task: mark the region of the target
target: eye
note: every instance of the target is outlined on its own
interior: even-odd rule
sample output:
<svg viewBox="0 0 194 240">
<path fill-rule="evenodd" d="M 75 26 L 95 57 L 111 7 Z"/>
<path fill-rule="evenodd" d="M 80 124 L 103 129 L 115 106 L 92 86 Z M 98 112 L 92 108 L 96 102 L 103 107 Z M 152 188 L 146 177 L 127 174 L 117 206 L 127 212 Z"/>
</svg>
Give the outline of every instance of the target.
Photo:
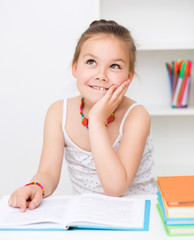
<svg viewBox="0 0 194 240">
<path fill-rule="evenodd" d="M 90 60 L 87 60 L 87 64 L 92 65 L 92 66 L 96 65 L 96 61 L 92 59 L 88 59 Z"/>
<path fill-rule="evenodd" d="M 114 69 L 121 69 L 120 65 L 116 64 L 112 64 L 110 67 Z"/>
</svg>

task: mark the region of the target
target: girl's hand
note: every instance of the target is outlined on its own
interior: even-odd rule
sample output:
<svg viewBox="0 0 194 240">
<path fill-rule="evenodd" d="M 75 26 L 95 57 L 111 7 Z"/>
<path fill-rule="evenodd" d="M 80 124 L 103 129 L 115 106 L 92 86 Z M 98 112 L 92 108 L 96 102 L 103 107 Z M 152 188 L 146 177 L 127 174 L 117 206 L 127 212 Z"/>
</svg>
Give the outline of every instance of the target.
<svg viewBox="0 0 194 240">
<path fill-rule="evenodd" d="M 92 120 L 97 120 L 105 124 L 108 118 L 117 107 L 123 99 L 124 96 L 126 92 L 131 81 L 130 80 L 126 80 L 128 81 L 124 81 L 118 88 L 116 85 L 111 86 L 107 92 L 105 94 L 92 108 L 89 113 L 89 117 L 91 123 Z"/>
<path fill-rule="evenodd" d="M 10 198 L 8 202 L 11 207 L 20 208 L 20 212 L 25 212 L 26 208 L 28 208 L 31 210 L 35 209 L 41 202 L 42 200 L 42 190 L 39 186 L 35 185 L 32 185 L 28 186 L 24 186 L 14 191 Z"/>
</svg>

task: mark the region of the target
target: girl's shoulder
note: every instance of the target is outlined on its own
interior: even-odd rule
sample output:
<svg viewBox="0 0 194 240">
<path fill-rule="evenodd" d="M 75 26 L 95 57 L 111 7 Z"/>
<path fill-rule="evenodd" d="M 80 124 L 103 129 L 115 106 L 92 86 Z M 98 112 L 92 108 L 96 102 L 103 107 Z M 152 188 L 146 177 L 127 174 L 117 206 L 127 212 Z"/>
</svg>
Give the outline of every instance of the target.
<svg viewBox="0 0 194 240">
<path fill-rule="evenodd" d="M 54 112 L 62 110 L 63 105 L 64 101 L 64 99 L 60 99 L 60 100 L 55 101 L 49 106 L 48 111 L 49 112 Z"/>
<path fill-rule="evenodd" d="M 149 115 L 149 114 L 145 107 L 140 103 L 139 103 L 132 99 L 125 96 L 122 102 L 121 108 L 125 109 L 123 110 L 125 111 L 129 111 L 131 115 L 132 114 L 138 114 L 138 113 L 142 114 Z"/>
<path fill-rule="evenodd" d="M 61 122 L 63 114 L 63 105 L 64 101 L 65 100 L 62 99 L 58 100 L 52 103 L 48 108 L 46 116 L 46 119 L 55 120 Z"/>
<path fill-rule="evenodd" d="M 71 98 L 67 98 L 58 100 L 52 103 L 49 107 L 47 113 L 48 116 L 52 117 L 52 116 L 57 120 L 62 121 L 64 116 L 63 115 L 67 113 L 65 112 L 64 114 L 64 110 L 70 112 L 76 108 L 80 103 L 80 98 L 78 97 L 75 97 Z"/>
<path fill-rule="evenodd" d="M 57 100 L 52 103 L 51 104 L 48 109 L 49 112 L 62 111 L 63 111 L 63 108 L 64 104 L 67 104 L 71 106 L 77 103 L 78 100 L 76 100 L 80 98 L 78 97 L 72 97 L 74 98 L 69 98 L 61 99 Z"/>
<path fill-rule="evenodd" d="M 70 97 L 72 98 L 65 99 L 69 105 L 74 105 L 78 103 L 80 103 L 80 96 L 76 96 L 74 97 Z"/>
<path fill-rule="evenodd" d="M 141 125 L 150 127 L 151 119 L 151 118 L 148 112 L 145 107 L 141 104 L 135 101 L 134 100 L 127 97 L 125 97 L 122 104 L 125 109 L 125 111 L 127 114 L 125 121 L 126 124 L 124 125 L 129 125 L 126 123 L 130 123 L 130 125 L 137 125 L 141 126 Z"/>
</svg>

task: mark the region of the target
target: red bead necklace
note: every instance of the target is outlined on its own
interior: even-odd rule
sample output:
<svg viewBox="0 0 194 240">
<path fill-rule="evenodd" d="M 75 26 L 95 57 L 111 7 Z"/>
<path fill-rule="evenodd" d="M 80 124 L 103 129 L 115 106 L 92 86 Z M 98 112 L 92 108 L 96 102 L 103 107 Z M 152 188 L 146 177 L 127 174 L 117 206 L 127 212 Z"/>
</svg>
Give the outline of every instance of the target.
<svg viewBox="0 0 194 240">
<path fill-rule="evenodd" d="M 89 129 L 88 126 L 88 119 L 84 117 L 83 111 L 84 103 L 84 97 L 81 97 L 80 112 L 82 118 L 82 122 L 83 126 L 84 126 L 88 129 Z M 115 117 L 114 115 L 115 111 L 114 111 L 109 117 L 107 120 L 106 124 L 104 125 L 107 126 L 108 126 L 110 122 L 114 121 Z"/>
</svg>

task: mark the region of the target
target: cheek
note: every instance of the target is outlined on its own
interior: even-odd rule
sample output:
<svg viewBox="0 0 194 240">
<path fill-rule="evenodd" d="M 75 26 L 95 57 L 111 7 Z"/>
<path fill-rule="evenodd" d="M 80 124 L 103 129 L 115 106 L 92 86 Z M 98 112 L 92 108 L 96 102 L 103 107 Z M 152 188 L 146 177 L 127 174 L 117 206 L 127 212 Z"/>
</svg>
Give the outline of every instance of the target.
<svg viewBox="0 0 194 240">
<path fill-rule="evenodd" d="M 115 74 L 110 74 L 109 79 L 111 79 L 113 83 L 117 85 L 121 85 L 122 83 L 128 79 L 128 74 L 124 73 L 113 73 Z"/>
<path fill-rule="evenodd" d="M 82 91 L 88 83 L 88 82 L 90 78 L 90 77 L 87 72 L 88 71 L 79 71 L 81 72 L 77 72 L 77 79 L 76 77 L 77 81 L 77 87 L 80 92 L 82 92 Z"/>
<path fill-rule="evenodd" d="M 79 73 L 78 71 L 77 77 L 77 81 L 79 81 L 81 83 L 85 83 L 90 79 L 90 75 L 88 71 L 80 71 Z"/>
</svg>

